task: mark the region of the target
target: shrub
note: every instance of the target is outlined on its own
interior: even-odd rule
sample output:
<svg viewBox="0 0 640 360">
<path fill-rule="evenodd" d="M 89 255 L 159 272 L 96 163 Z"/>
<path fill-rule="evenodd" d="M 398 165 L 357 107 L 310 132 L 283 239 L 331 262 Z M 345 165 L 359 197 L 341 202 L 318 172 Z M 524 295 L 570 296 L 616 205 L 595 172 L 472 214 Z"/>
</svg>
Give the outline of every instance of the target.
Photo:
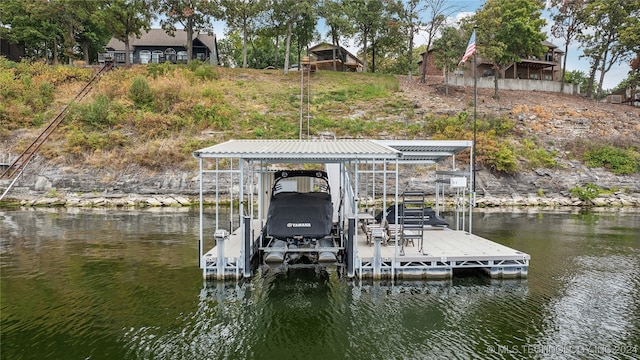
<svg viewBox="0 0 640 360">
<path fill-rule="evenodd" d="M 130 89 L 129 94 L 129 98 L 133 101 L 137 108 L 144 109 L 151 108 L 153 104 L 154 95 L 145 77 L 143 76 L 136 76 L 133 80 Z"/>
<path fill-rule="evenodd" d="M 583 201 L 590 201 L 594 199 L 601 194 L 602 190 L 600 187 L 592 183 L 588 183 L 583 187 L 578 185 L 570 189 L 571 195 Z"/>
<path fill-rule="evenodd" d="M 86 125 L 92 128 L 101 129 L 108 125 L 108 121 L 110 109 L 110 100 L 105 96 L 100 94 L 97 95 L 92 103 L 82 106 L 78 106 L 78 110 L 80 114 L 80 120 Z"/>
<path fill-rule="evenodd" d="M 498 150 L 491 153 L 486 154 L 486 160 L 487 164 L 493 169 L 499 172 L 512 173 L 518 170 L 518 166 L 513 146 L 503 143 L 498 145 Z"/>
<path fill-rule="evenodd" d="M 207 65 L 203 65 L 195 69 L 194 74 L 197 78 L 204 80 L 215 80 L 219 79 L 219 75 L 216 71 L 215 67 Z"/>
<path fill-rule="evenodd" d="M 631 174 L 637 172 L 639 167 L 640 156 L 631 149 L 625 150 L 608 145 L 588 150 L 584 153 L 583 158 L 588 167 L 604 167 L 616 174 Z"/>
<path fill-rule="evenodd" d="M 550 152 L 543 148 L 538 147 L 533 140 L 529 139 L 524 139 L 522 143 L 522 148 L 520 154 L 527 160 L 527 164 L 529 168 L 539 168 L 537 167 L 551 168 L 556 167 L 558 164 L 555 158 L 557 156 L 557 152 L 554 151 Z"/>
<path fill-rule="evenodd" d="M 148 74 L 154 78 L 155 79 L 159 76 L 164 76 L 164 75 L 172 73 L 175 69 L 176 68 L 173 64 L 166 62 L 165 63 L 157 64 L 148 64 L 146 69 L 147 69 Z"/>
</svg>

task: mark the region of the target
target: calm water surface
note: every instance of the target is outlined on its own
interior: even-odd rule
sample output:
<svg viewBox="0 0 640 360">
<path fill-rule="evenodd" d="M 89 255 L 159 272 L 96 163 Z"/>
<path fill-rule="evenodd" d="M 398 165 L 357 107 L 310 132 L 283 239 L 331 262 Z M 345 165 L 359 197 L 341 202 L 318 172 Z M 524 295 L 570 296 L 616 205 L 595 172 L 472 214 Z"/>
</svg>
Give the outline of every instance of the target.
<svg viewBox="0 0 640 360">
<path fill-rule="evenodd" d="M 543 359 L 640 358 L 640 212 L 474 212 L 474 233 L 531 254 L 529 280 L 493 281 L 476 274 L 460 274 L 450 281 L 424 282 L 352 282 L 339 278 L 335 273 L 298 270 L 285 273 L 263 272 L 247 283 L 204 283 L 197 265 L 198 212 L 186 209 L 118 210 L 46 209 L 0 209 L 1 315 L 0 358 L 5 359 L 482 359 L 539 358 Z"/>
</svg>

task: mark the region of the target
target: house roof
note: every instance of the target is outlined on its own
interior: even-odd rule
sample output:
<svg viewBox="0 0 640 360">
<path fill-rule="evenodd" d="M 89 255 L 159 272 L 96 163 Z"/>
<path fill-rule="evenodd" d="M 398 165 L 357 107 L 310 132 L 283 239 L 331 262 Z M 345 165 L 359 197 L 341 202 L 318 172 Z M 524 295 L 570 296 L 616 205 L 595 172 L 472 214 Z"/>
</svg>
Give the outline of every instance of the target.
<svg viewBox="0 0 640 360">
<path fill-rule="evenodd" d="M 542 45 L 543 45 L 554 51 L 555 53 L 564 54 L 564 52 L 563 51 L 558 49 L 558 46 L 557 46 L 552 43 L 548 41 L 544 40 L 543 42 L 542 40 Z M 425 51 L 424 51 L 419 54 L 420 59 L 418 60 L 418 64 L 420 64 L 424 55 Z M 432 47 L 428 49 L 429 54 L 435 50 L 435 49 Z"/>
<path fill-rule="evenodd" d="M 327 51 L 331 51 L 335 48 L 339 48 L 335 46 L 326 42 L 322 42 L 310 48 L 309 51 L 311 53 L 317 53 Z M 361 64 L 363 63 L 358 57 L 354 55 L 343 47 L 339 46 L 340 50 L 356 60 L 356 62 Z"/>
<path fill-rule="evenodd" d="M 556 50 L 558 49 L 558 46 L 557 46 L 552 43 L 548 41 L 544 40 L 543 42 L 542 40 L 542 45 L 546 46 L 550 49 L 556 49 L 555 52 L 560 53 L 564 53 L 564 52 L 560 50 Z"/>
<path fill-rule="evenodd" d="M 130 46 L 134 47 L 139 46 L 147 46 L 186 47 L 187 35 L 186 30 L 178 29 L 174 32 L 174 36 L 171 36 L 162 29 L 151 29 L 147 32 L 143 32 L 139 39 L 134 36 L 130 36 Z M 199 34 L 194 34 L 194 38 L 199 40 L 211 50 L 214 48 L 215 40 L 215 35 Z M 123 42 L 113 37 L 109 42 L 106 47 L 116 50 L 124 50 L 125 46 Z"/>
</svg>

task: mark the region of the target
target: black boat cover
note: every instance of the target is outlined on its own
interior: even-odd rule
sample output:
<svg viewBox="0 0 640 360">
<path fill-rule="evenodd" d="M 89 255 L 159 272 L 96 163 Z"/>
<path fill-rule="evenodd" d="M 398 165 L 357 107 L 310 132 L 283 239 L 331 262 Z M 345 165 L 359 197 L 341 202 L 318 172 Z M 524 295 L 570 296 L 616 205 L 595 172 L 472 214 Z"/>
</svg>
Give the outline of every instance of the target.
<svg viewBox="0 0 640 360">
<path fill-rule="evenodd" d="M 266 229 L 267 235 L 272 236 L 277 239 L 285 239 L 299 236 L 308 239 L 318 239 L 329 235 L 332 229 L 333 207 L 330 194 L 322 192 L 301 193 L 297 192 L 282 192 L 273 196 L 270 203 L 267 218 Z"/>
<path fill-rule="evenodd" d="M 435 211 L 429 207 L 423 208 L 424 225 L 439 226 L 443 227 L 447 227 L 450 225 L 442 218 L 436 216 Z M 389 224 L 395 224 L 395 205 L 390 205 L 385 212 L 387 213 L 387 220 Z M 398 204 L 398 216 L 400 223 L 403 215 L 403 208 L 402 204 Z M 376 222 L 380 223 L 383 216 L 381 211 L 375 217 Z"/>
</svg>

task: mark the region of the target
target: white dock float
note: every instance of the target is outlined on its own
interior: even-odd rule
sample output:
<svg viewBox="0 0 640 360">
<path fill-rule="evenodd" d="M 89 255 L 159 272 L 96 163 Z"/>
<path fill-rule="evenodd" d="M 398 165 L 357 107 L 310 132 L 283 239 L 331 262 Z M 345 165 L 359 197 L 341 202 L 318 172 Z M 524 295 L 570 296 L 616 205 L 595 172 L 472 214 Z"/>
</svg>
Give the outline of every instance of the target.
<svg viewBox="0 0 640 360">
<path fill-rule="evenodd" d="M 361 278 L 393 278 L 406 279 L 410 278 L 429 279 L 447 279 L 452 277 L 455 269 L 478 269 L 483 271 L 493 278 L 527 278 L 530 255 L 467 232 L 444 229 L 425 230 L 423 238 L 423 251 L 419 252 L 419 244 L 405 245 L 404 250 L 404 255 L 400 255 L 400 246 L 396 247 L 392 239 L 384 246 L 380 246 L 380 258 L 378 270 L 375 255 L 375 243 L 367 243 L 365 234 L 361 232 L 358 235 L 356 263 L 357 276 Z"/>
<path fill-rule="evenodd" d="M 376 260 L 374 243 L 367 243 L 366 236 L 361 230 L 358 234 L 355 256 L 355 276 L 362 279 L 451 279 L 456 269 L 477 269 L 487 274 L 493 279 L 505 279 L 524 278 L 528 277 L 530 255 L 467 232 L 441 228 L 443 229 L 425 230 L 423 240 L 423 252 L 419 252 L 419 243 L 405 246 L 404 255 L 400 255 L 400 246 L 396 247 L 393 239 L 380 246 L 380 257 Z M 237 229 L 226 238 L 223 243 L 224 262 L 220 268 L 217 262 L 219 254 L 219 244 L 204 254 L 204 277 L 208 279 L 240 279 L 243 275 L 243 259 L 241 246 L 242 240 L 241 229 Z"/>
</svg>

